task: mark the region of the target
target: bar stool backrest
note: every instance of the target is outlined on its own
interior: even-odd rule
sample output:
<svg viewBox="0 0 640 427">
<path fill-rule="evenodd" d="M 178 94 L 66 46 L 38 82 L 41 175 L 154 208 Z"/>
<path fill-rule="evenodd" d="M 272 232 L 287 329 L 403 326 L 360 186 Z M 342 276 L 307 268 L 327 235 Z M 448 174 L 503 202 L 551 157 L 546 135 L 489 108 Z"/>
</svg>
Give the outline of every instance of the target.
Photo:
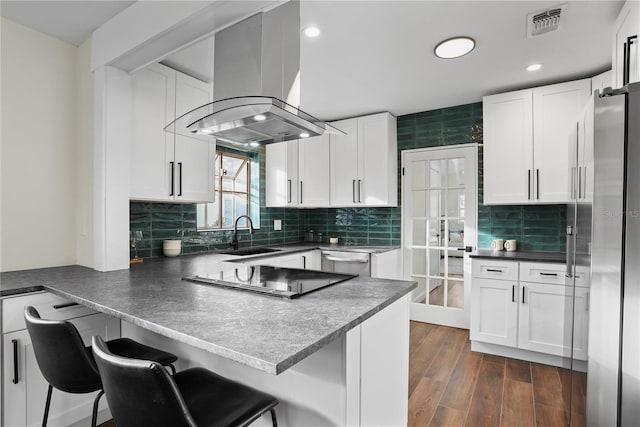
<svg viewBox="0 0 640 427">
<path fill-rule="evenodd" d="M 161 365 L 155 362 L 121 357 L 113 354 L 109 351 L 102 338 L 94 335 L 92 343 L 94 355 L 102 380 L 104 389 L 111 412 L 117 427 L 138 427 L 144 425 L 154 426 L 197 427 L 173 379 Z"/>
<path fill-rule="evenodd" d="M 26 324 L 32 343 L 36 359 L 41 372 L 47 381 L 54 387 L 60 390 L 71 393 L 87 393 L 101 389 L 101 380 L 90 350 L 86 348 L 79 333 L 74 325 L 67 321 L 43 320 L 35 308 L 31 306 L 26 306 L 24 315 Z"/>
</svg>

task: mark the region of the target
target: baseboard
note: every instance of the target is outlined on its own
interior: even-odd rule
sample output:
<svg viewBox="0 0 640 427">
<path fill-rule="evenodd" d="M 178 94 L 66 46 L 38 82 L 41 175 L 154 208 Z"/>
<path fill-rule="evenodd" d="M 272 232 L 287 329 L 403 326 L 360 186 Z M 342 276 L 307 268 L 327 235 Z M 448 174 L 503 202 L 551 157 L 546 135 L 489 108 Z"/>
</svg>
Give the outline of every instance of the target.
<svg viewBox="0 0 640 427">
<path fill-rule="evenodd" d="M 471 350 L 478 352 L 501 356 L 522 360 L 569 369 L 572 367 L 570 358 L 542 353 L 510 347 L 476 341 L 471 341 Z M 573 370 L 581 372 L 587 372 L 587 362 L 582 360 L 573 360 Z"/>
</svg>

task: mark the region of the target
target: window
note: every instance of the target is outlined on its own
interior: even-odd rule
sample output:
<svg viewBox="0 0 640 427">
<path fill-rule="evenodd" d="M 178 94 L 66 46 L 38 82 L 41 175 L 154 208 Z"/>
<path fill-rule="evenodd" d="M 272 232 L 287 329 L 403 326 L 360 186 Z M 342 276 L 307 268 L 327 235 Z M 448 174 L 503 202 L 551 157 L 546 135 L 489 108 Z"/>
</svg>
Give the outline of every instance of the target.
<svg viewBox="0 0 640 427">
<path fill-rule="evenodd" d="M 248 214 L 253 210 L 251 201 L 252 197 L 252 169 L 257 168 L 257 161 L 244 153 L 240 154 L 233 152 L 217 151 L 215 159 L 215 201 L 211 203 L 199 204 L 197 208 L 197 230 L 231 229 L 234 225 L 234 221 L 238 216 Z M 242 228 L 249 227 L 245 218 L 239 221 L 238 226 Z M 254 222 L 254 226 L 259 227 L 259 221 L 255 221 L 255 215 L 251 215 Z"/>
</svg>

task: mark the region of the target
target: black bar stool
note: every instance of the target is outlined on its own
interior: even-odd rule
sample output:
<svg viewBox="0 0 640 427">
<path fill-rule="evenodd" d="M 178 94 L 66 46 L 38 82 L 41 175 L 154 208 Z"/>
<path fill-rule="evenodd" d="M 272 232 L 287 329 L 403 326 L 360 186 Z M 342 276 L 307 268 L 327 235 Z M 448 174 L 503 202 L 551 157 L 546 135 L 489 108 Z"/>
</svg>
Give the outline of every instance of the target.
<svg viewBox="0 0 640 427">
<path fill-rule="evenodd" d="M 44 377 L 49 384 L 42 427 L 47 425 L 49 411 L 53 387 L 62 391 L 70 393 L 88 393 L 100 390 L 94 401 L 91 427 L 95 427 L 99 400 L 103 393 L 101 379 L 90 347 L 85 347 L 79 333 L 73 324 L 67 321 L 58 321 L 41 319 L 39 314 L 33 306 L 26 306 L 24 315 L 38 365 Z M 106 345 L 115 353 L 125 356 L 147 358 L 156 362 L 163 366 L 169 366 L 175 374 L 173 363 L 178 359 L 175 355 L 142 344 L 127 338 L 121 338 L 108 341 Z"/>
<path fill-rule="evenodd" d="M 115 422 L 118 427 L 160 426 L 185 427 L 214 427 L 247 426 L 267 412 L 270 412 L 273 426 L 278 427 L 274 407 L 279 403 L 275 397 L 221 376 L 202 368 L 193 368 L 182 371 L 171 377 L 157 362 L 124 358 L 111 353 L 101 338 L 94 335 L 92 345 L 95 358 L 101 376 L 108 403 Z"/>
</svg>

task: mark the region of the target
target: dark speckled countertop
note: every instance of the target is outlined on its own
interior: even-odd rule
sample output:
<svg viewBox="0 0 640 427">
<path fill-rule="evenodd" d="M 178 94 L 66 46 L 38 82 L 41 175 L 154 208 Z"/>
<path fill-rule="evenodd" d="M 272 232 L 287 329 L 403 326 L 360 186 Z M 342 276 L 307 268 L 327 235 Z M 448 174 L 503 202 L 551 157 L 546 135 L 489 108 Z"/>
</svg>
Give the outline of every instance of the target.
<svg viewBox="0 0 640 427">
<path fill-rule="evenodd" d="M 96 310 L 116 317 L 173 339 L 272 374 L 279 374 L 407 294 L 416 286 L 415 282 L 360 277 L 328 287 L 292 300 L 220 288 L 180 280 L 185 276 L 217 271 L 229 257 L 218 254 L 202 254 L 147 260 L 126 270 L 102 272 L 79 266 L 60 267 L 4 273 L 0 274 L 1 292 L 12 292 L 20 288 L 44 289 Z"/>
<path fill-rule="evenodd" d="M 490 259 L 535 262 L 566 263 L 566 254 L 562 252 L 549 252 L 505 251 L 479 250 L 469 255 L 472 258 Z"/>
</svg>

